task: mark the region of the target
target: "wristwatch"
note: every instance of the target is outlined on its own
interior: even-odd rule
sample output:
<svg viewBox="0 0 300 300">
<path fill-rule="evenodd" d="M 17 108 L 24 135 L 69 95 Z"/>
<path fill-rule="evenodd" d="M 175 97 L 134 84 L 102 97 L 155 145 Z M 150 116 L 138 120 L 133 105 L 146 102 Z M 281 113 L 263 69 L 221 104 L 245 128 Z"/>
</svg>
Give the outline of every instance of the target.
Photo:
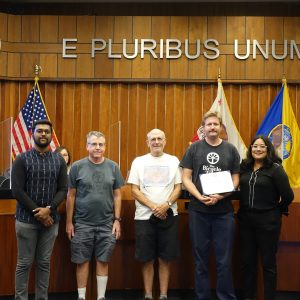
<svg viewBox="0 0 300 300">
<path fill-rule="evenodd" d="M 119 217 L 114 217 L 114 222 L 116 220 L 120 222 L 122 221 L 122 218 L 121 217 L 117 218 Z"/>
<path fill-rule="evenodd" d="M 169 206 L 170 207 L 171 207 L 173 203 L 171 201 L 167 201 L 167 203 Z"/>
</svg>

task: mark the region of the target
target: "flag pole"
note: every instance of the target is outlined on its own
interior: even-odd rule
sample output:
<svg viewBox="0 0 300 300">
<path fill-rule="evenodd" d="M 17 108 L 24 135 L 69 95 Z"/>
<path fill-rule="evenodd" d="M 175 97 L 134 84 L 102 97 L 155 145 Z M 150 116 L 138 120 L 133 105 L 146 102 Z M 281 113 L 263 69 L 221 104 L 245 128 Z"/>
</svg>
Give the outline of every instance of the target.
<svg viewBox="0 0 300 300">
<path fill-rule="evenodd" d="M 42 70 L 41 66 L 37 65 L 35 65 L 34 68 L 34 74 L 35 76 L 34 81 L 35 79 L 34 87 L 33 104 L 32 108 L 34 112 L 35 101 L 36 99 L 36 88 L 38 84 L 39 76 L 39 74 Z M 32 125 L 33 127 L 34 119 L 34 118 L 32 118 Z"/>
</svg>

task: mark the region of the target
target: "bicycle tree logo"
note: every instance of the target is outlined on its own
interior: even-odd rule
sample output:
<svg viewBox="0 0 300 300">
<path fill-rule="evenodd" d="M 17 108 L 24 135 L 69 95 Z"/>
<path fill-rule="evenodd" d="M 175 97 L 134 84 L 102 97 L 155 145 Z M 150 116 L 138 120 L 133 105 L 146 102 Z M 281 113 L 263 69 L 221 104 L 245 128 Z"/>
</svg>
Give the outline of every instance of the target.
<svg viewBox="0 0 300 300">
<path fill-rule="evenodd" d="M 220 158 L 218 154 L 214 152 L 210 152 L 209 154 L 208 152 L 207 159 L 208 163 L 213 164 L 213 165 L 219 162 L 219 158 Z"/>
</svg>

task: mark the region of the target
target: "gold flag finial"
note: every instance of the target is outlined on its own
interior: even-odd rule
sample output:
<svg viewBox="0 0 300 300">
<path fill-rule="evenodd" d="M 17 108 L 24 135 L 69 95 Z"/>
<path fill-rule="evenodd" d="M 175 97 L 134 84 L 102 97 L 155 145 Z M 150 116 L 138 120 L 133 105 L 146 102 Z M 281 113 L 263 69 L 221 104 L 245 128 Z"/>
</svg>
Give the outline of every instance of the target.
<svg viewBox="0 0 300 300">
<path fill-rule="evenodd" d="M 37 65 L 34 66 L 34 71 L 35 79 L 38 80 L 39 78 L 39 74 L 42 70 L 41 66 Z"/>
<path fill-rule="evenodd" d="M 218 72 L 218 79 L 221 79 L 221 72 L 219 67 Z"/>
<path fill-rule="evenodd" d="M 285 84 L 286 83 L 286 79 L 285 74 L 283 74 L 282 79 L 282 84 Z"/>
</svg>

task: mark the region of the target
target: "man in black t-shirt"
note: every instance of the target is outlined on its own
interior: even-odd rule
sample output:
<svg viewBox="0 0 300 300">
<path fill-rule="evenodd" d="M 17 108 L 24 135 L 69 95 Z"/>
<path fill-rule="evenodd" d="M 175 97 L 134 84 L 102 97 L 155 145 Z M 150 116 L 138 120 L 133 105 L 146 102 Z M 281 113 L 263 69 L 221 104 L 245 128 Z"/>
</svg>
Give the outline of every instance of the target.
<svg viewBox="0 0 300 300">
<path fill-rule="evenodd" d="M 191 145 L 187 150 L 180 164 L 183 169 L 183 183 L 190 194 L 191 198 L 189 209 L 189 221 L 194 257 L 196 265 L 195 280 L 195 291 L 197 300 L 211 299 L 209 279 L 209 253 L 211 242 L 213 243 L 216 257 L 217 273 L 217 281 L 216 292 L 219 300 L 225 300 L 236 299 L 233 286 L 231 266 L 232 262 L 232 252 L 234 236 L 234 221 L 233 208 L 229 197 L 230 193 L 204 195 L 200 181 L 200 175 L 213 172 L 230 171 L 234 187 L 237 188 L 239 184 L 239 168 L 240 158 L 237 149 L 231 144 L 221 139 L 220 135 L 222 120 L 216 112 L 209 112 L 204 115 L 202 123 L 204 130 L 205 138 Z"/>
</svg>

